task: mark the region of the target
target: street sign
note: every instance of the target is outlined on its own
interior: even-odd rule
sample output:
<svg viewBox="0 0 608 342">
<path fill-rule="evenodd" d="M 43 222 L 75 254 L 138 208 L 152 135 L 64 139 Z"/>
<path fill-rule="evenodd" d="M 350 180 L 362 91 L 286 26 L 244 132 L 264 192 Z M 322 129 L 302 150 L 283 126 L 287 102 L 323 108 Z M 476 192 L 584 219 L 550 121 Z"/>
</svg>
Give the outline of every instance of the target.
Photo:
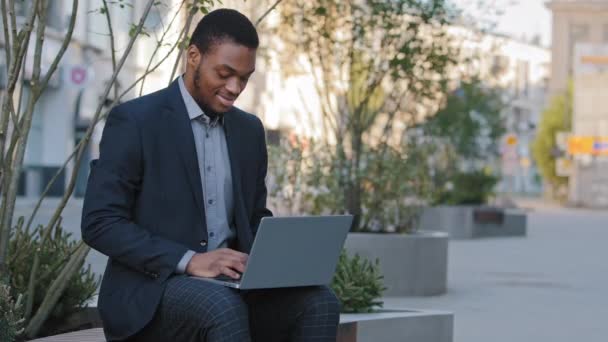
<svg viewBox="0 0 608 342">
<path fill-rule="evenodd" d="M 580 155 L 608 156 L 608 137 L 580 136 L 572 136 L 568 138 L 567 144 L 567 148 L 568 154 L 575 156 Z"/>
<path fill-rule="evenodd" d="M 93 78 L 93 73 L 92 68 L 86 65 L 82 64 L 75 64 L 66 66 L 65 71 L 65 79 L 70 86 L 81 89 L 91 82 Z"/>
<path fill-rule="evenodd" d="M 594 137 L 586 136 L 572 136 L 568 138 L 567 148 L 568 154 L 573 155 L 588 154 L 592 154 L 593 152 L 594 141 Z"/>
<path fill-rule="evenodd" d="M 572 159 L 568 158 L 557 158 L 556 161 L 555 165 L 556 169 L 556 174 L 559 176 L 564 177 L 568 177 L 572 175 L 573 168 L 573 164 Z"/>
<path fill-rule="evenodd" d="M 506 144 L 509 146 L 513 146 L 517 145 L 518 141 L 518 139 L 516 135 L 514 134 L 508 134 L 506 138 Z"/>
</svg>

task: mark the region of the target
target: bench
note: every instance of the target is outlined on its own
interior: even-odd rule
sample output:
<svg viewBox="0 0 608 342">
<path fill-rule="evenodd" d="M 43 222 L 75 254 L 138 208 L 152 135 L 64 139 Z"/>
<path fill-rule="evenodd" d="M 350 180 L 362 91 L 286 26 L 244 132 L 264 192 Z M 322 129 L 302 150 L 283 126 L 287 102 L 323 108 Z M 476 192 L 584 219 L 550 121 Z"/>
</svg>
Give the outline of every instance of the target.
<svg viewBox="0 0 608 342">
<path fill-rule="evenodd" d="M 46 337 L 38 339 L 32 340 L 29 342 L 106 342 L 102 328 L 96 328 L 92 329 L 82 330 L 79 331 L 63 334 Z M 356 342 L 356 323 L 340 324 L 340 337 L 338 338 L 338 342 Z"/>
</svg>

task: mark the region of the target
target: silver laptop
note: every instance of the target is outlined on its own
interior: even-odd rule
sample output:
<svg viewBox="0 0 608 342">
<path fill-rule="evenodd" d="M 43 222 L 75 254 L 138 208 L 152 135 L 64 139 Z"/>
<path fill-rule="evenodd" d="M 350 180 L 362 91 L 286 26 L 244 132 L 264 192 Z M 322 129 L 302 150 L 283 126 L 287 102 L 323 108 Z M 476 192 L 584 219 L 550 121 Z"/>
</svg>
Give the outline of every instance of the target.
<svg viewBox="0 0 608 342">
<path fill-rule="evenodd" d="M 246 270 L 237 281 L 226 276 L 211 278 L 194 277 L 194 278 L 219 284 L 242 290 L 321 285 L 326 285 L 331 282 L 342 247 L 352 223 L 352 215 L 333 216 L 275 217 L 264 217 L 261 221 L 248 260 Z"/>
</svg>

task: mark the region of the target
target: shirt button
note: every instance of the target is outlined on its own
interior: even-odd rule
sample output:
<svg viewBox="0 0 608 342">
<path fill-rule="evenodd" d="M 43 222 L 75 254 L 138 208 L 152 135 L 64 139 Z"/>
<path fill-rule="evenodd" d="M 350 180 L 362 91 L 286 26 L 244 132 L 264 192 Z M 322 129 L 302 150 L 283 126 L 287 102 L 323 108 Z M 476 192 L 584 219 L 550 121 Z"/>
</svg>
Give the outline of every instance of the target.
<svg viewBox="0 0 608 342">
<path fill-rule="evenodd" d="M 214 235 L 214 232 L 210 232 L 209 236 L 212 237 L 214 237 L 215 233 Z"/>
<path fill-rule="evenodd" d="M 208 203 L 208 204 L 212 205 L 213 204 L 213 200 L 209 200 Z"/>
<path fill-rule="evenodd" d="M 211 167 L 209 165 L 207 168 L 207 171 L 211 171 Z"/>
</svg>

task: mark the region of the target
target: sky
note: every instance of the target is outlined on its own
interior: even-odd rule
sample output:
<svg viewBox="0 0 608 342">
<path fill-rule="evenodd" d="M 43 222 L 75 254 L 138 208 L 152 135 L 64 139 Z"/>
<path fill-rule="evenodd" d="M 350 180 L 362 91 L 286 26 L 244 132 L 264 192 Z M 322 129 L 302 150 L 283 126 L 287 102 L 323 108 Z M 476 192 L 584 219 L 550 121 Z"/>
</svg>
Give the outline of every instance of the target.
<svg viewBox="0 0 608 342">
<path fill-rule="evenodd" d="M 493 21 L 496 25 L 494 31 L 505 34 L 517 38 L 527 37 L 529 39 L 539 34 L 543 46 L 550 46 L 551 40 L 551 11 L 544 5 L 549 0 L 450 0 L 469 15 L 476 19 L 488 20 Z M 499 10 L 503 13 L 496 13 L 487 9 L 494 8 Z"/>
</svg>

